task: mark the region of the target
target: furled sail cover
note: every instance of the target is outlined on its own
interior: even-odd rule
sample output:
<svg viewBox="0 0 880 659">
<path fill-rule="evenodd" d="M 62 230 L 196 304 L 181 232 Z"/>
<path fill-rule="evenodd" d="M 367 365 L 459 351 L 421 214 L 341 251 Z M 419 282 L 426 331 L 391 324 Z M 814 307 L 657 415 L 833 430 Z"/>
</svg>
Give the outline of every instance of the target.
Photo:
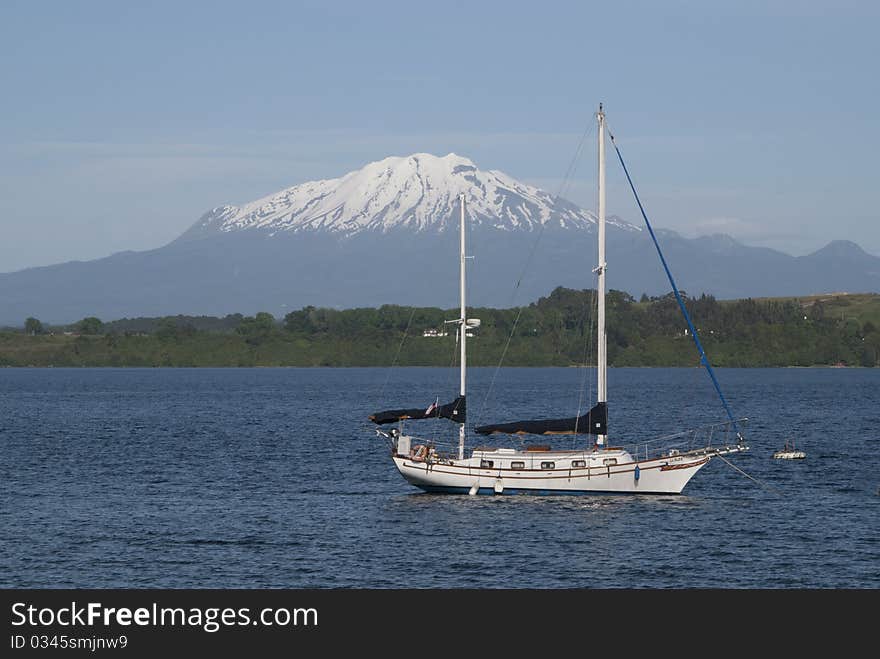
<svg viewBox="0 0 880 659">
<path fill-rule="evenodd" d="M 486 435 L 495 433 L 514 434 L 535 434 L 540 435 L 563 434 L 584 434 L 603 435 L 607 434 L 607 403 L 600 402 L 587 413 L 578 417 L 563 419 L 539 420 L 527 420 L 508 423 L 482 426 L 474 428 L 477 433 Z"/>
<path fill-rule="evenodd" d="M 393 423 L 401 420 L 412 419 L 446 418 L 458 423 L 466 423 L 466 397 L 460 396 L 450 403 L 443 405 L 432 404 L 427 408 L 417 408 L 388 410 L 376 413 L 370 416 L 370 420 L 379 425 Z"/>
</svg>

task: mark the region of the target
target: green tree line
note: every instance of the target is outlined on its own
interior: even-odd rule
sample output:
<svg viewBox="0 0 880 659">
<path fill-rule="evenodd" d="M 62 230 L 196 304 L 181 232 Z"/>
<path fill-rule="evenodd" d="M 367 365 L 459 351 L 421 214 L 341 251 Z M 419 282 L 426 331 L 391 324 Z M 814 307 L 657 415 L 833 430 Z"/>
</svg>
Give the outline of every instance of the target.
<svg viewBox="0 0 880 659">
<path fill-rule="evenodd" d="M 93 316 L 64 327 L 51 327 L 34 318 L 26 319 L 23 330 L 0 331 L 0 366 L 389 366 L 397 354 L 397 364 L 447 366 L 457 364 L 455 327 L 444 322 L 459 315 L 455 309 L 385 305 L 378 308 L 334 309 L 307 306 L 278 319 L 265 312 L 250 316 L 235 314 L 220 318 L 200 316 L 124 319 L 105 323 Z M 880 360 L 880 295 L 721 301 L 706 295 L 694 297 L 683 296 L 712 364 L 723 367 L 840 365 L 874 367 Z M 496 365 L 504 354 L 505 366 L 562 366 L 595 362 L 595 291 L 560 288 L 527 306 L 506 309 L 472 308 L 468 316 L 482 320 L 469 345 L 469 362 L 476 366 Z M 694 366 L 700 362 L 674 296 L 635 299 L 627 293 L 611 290 L 606 297 L 609 364 L 613 366 Z"/>
</svg>

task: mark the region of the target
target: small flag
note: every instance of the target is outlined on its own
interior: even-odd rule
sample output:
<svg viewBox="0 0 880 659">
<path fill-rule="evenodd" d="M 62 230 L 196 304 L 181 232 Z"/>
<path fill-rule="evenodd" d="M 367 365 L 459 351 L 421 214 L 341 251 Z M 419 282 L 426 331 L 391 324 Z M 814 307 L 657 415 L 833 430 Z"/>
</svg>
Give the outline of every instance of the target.
<svg viewBox="0 0 880 659">
<path fill-rule="evenodd" d="M 434 412 L 437 410 L 438 406 L 439 399 L 433 403 L 427 408 L 425 412 L 425 416 L 429 416 Z"/>
</svg>

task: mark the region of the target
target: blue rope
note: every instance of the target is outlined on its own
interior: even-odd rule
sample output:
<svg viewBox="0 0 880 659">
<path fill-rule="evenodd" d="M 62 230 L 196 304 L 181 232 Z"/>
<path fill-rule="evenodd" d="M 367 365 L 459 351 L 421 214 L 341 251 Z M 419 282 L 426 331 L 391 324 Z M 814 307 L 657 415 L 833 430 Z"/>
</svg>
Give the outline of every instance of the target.
<svg viewBox="0 0 880 659">
<path fill-rule="evenodd" d="M 672 288 L 676 299 L 689 328 L 694 342 L 700 355 L 701 362 L 706 369 L 718 394 L 728 416 L 738 437 L 741 437 L 736 421 L 726 400 L 710 363 L 702 346 L 696 330 L 665 259 L 656 236 L 650 223 L 621 154 L 613 136 L 609 133 L 610 138 L 646 225 Z"/>
</svg>

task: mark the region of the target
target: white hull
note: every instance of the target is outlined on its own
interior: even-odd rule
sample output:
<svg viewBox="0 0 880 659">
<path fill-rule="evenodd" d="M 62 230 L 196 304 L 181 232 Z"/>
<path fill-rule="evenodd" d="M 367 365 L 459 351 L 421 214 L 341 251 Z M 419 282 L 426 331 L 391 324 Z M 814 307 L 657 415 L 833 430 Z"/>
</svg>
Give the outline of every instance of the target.
<svg viewBox="0 0 880 659">
<path fill-rule="evenodd" d="M 391 456 L 402 476 L 411 484 L 428 492 L 484 494 L 584 494 L 589 493 L 624 494 L 680 494 L 689 481 L 713 456 L 745 450 L 743 445 L 715 448 L 637 461 L 627 452 L 619 449 L 573 452 L 521 452 L 505 449 L 488 452 L 474 451 L 472 457 L 462 460 L 425 461 L 397 454 Z M 542 464 L 553 463 L 553 469 L 542 468 Z M 485 466 L 490 459 L 492 467 Z M 605 464 L 614 460 L 617 464 Z"/>
</svg>

